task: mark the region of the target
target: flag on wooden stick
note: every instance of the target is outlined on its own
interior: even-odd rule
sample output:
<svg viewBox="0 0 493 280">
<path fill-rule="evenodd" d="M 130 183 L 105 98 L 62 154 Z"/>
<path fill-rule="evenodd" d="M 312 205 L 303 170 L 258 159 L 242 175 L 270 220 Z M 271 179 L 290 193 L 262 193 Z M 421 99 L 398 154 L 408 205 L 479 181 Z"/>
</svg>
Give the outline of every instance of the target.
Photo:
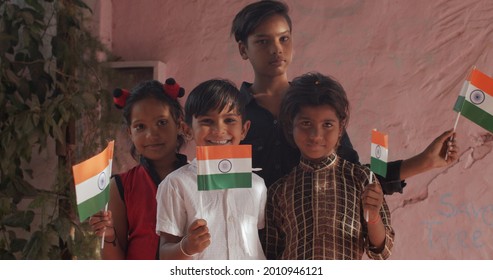
<svg viewBox="0 0 493 280">
<path fill-rule="evenodd" d="M 252 188 L 252 180 L 251 145 L 222 145 L 220 146 L 197 146 L 196 150 L 197 166 L 197 179 L 199 191 L 235 188 Z"/>
<path fill-rule="evenodd" d="M 373 129 L 371 135 L 371 165 L 370 169 L 375 173 L 385 177 L 387 173 L 388 151 L 388 135 L 377 131 L 376 129 Z"/>
<path fill-rule="evenodd" d="M 73 166 L 73 174 L 74 178 L 77 204 L 79 214 L 79 218 L 81 222 L 101 210 L 108 203 L 109 199 L 110 190 L 109 186 L 111 174 L 114 145 L 114 141 L 110 141 L 104 151 L 93 157 L 76 165 Z"/>
</svg>

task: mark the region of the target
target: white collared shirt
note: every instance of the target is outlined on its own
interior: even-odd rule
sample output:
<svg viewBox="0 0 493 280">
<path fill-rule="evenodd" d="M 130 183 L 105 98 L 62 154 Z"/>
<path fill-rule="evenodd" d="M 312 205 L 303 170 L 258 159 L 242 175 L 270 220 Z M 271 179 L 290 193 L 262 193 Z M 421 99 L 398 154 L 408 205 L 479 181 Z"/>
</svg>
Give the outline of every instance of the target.
<svg viewBox="0 0 493 280">
<path fill-rule="evenodd" d="M 162 232 L 177 236 L 185 236 L 191 223 L 197 219 L 205 219 L 211 235 L 211 245 L 201 253 L 194 256 L 194 259 L 209 259 L 213 260 L 224 259 L 265 259 L 258 234 L 258 229 L 264 228 L 264 214 L 266 199 L 266 187 L 262 178 L 252 172 L 252 188 L 245 188 L 205 191 L 198 191 L 197 182 L 197 163 L 195 158 L 191 163 L 180 168 L 171 173 L 160 183 L 157 193 L 157 216 L 156 231 L 158 235 Z"/>
</svg>

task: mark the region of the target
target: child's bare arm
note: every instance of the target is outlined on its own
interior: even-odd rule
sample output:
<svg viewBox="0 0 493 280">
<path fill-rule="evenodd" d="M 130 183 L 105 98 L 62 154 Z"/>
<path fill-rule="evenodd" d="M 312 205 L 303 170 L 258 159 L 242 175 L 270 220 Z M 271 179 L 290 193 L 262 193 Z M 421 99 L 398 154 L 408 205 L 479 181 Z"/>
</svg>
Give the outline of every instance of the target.
<svg viewBox="0 0 493 280">
<path fill-rule="evenodd" d="M 443 133 L 432 141 L 428 147 L 424 151 L 417 155 L 403 161 L 401 166 L 400 175 L 401 179 L 403 180 L 413 176 L 430 170 L 436 168 L 444 167 L 450 165 L 458 159 L 459 148 L 455 139 L 455 133 L 451 130 L 450 130 Z"/>
</svg>

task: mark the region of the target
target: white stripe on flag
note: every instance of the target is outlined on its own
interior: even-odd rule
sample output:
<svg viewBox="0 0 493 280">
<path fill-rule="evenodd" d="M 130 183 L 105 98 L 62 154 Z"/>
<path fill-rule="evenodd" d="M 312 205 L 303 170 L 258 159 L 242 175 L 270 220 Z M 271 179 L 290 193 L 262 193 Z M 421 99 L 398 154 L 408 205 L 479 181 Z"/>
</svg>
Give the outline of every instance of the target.
<svg viewBox="0 0 493 280">
<path fill-rule="evenodd" d="M 458 97 L 454 105 L 453 110 L 457 112 L 460 112 L 462 108 L 468 88 L 469 84 L 469 81 L 464 81 L 464 82 Z"/>
<path fill-rule="evenodd" d="M 105 188 L 109 186 L 110 179 L 111 175 L 111 170 L 112 160 L 110 160 L 108 165 L 101 173 L 86 180 L 77 185 L 76 186 L 76 200 L 78 205 L 102 192 Z"/>
<path fill-rule="evenodd" d="M 459 95 L 460 96 L 465 97 L 467 90 L 469 86 L 470 82 L 466 80 L 467 81 L 464 81 L 460 92 Z"/>
<path fill-rule="evenodd" d="M 387 162 L 388 162 L 388 149 L 387 149 L 384 147 L 374 143 L 371 143 L 371 157 L 376 158 L 382 161 Z M 376 148 L 379 147 L 378 149 Z"/>
<path fill-rule="evenodd" d="M 471 84 L 470 83 L 466 97 L 466 101 L 474 105 L 479 108 L 480 108 L 491 115 L 493 115 L 493 97 L 491 96 L 487 93 Z M 473 96 L 472 98 L 470 97 Z"/>
<path fill-rule="evenodd" d="M 243 173 L 252 172 L 251 162 L 251 158 L 233 158 L 235 159 L 228 158 L 230 159 L 212 160 L 197 160 L 198 175 L 210 175 L 214 174 L 237 173 Z"/>
</svg>

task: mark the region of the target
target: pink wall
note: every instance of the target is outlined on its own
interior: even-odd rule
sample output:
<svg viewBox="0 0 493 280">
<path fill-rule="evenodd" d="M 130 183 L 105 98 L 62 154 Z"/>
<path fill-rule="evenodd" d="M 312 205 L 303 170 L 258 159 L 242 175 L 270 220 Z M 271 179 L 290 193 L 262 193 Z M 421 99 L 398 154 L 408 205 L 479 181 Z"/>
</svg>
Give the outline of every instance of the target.
<svg viewBox="0 0 493 280">
<path fill-rule="evenodd" d="M 418 0 L 412 1 L 386 0 L 372 1 L 350 0 L 335 1 L 317 0 L 287 1 L 291 9 L 295 55 L 289 76 L 293 77 L 312 70 L 332 75 L 341 81 L 348 92 L 352 107 L 349 134 L 364 163 L 369 161 L 370 129 L 376 128 L 389 134 L 391 160 L 409 157 L 423 150 L 434 137 L 453 126 L 456 114 L 451 110 L 469 66 L 474 65 L 487 74 L 493 77 L 493 2 L 489 0 Z M 387 197 L 396 233 L 396 242 L 391 259 L 493 259 L 493 192 L 488 188 L 493 187 L 493 175 L 492 135 L 465 119 L 461 119 L 458 128 L 458 136 L 462 153 L 459 162 L 447 169 L 437 170 L 409 179 L 404 193 Z M 239 85 L 243 80 L 252 80 L 250 64 L 240 58 L 233 38 L 229 36 L 230 24 L 236 12 L 250 1 L 216 0 L 205 1 L 119 0 L 100 4 L 100 34 L 111 47 L 113 52 L 124 60 L 160 60 L 167 64 L 167 75 L 174 77 L 189 91 L 200 82 L 215 77 L 229 78 Z M 191 146 L 186 152 L 193 154 Z"/>
</svg>

